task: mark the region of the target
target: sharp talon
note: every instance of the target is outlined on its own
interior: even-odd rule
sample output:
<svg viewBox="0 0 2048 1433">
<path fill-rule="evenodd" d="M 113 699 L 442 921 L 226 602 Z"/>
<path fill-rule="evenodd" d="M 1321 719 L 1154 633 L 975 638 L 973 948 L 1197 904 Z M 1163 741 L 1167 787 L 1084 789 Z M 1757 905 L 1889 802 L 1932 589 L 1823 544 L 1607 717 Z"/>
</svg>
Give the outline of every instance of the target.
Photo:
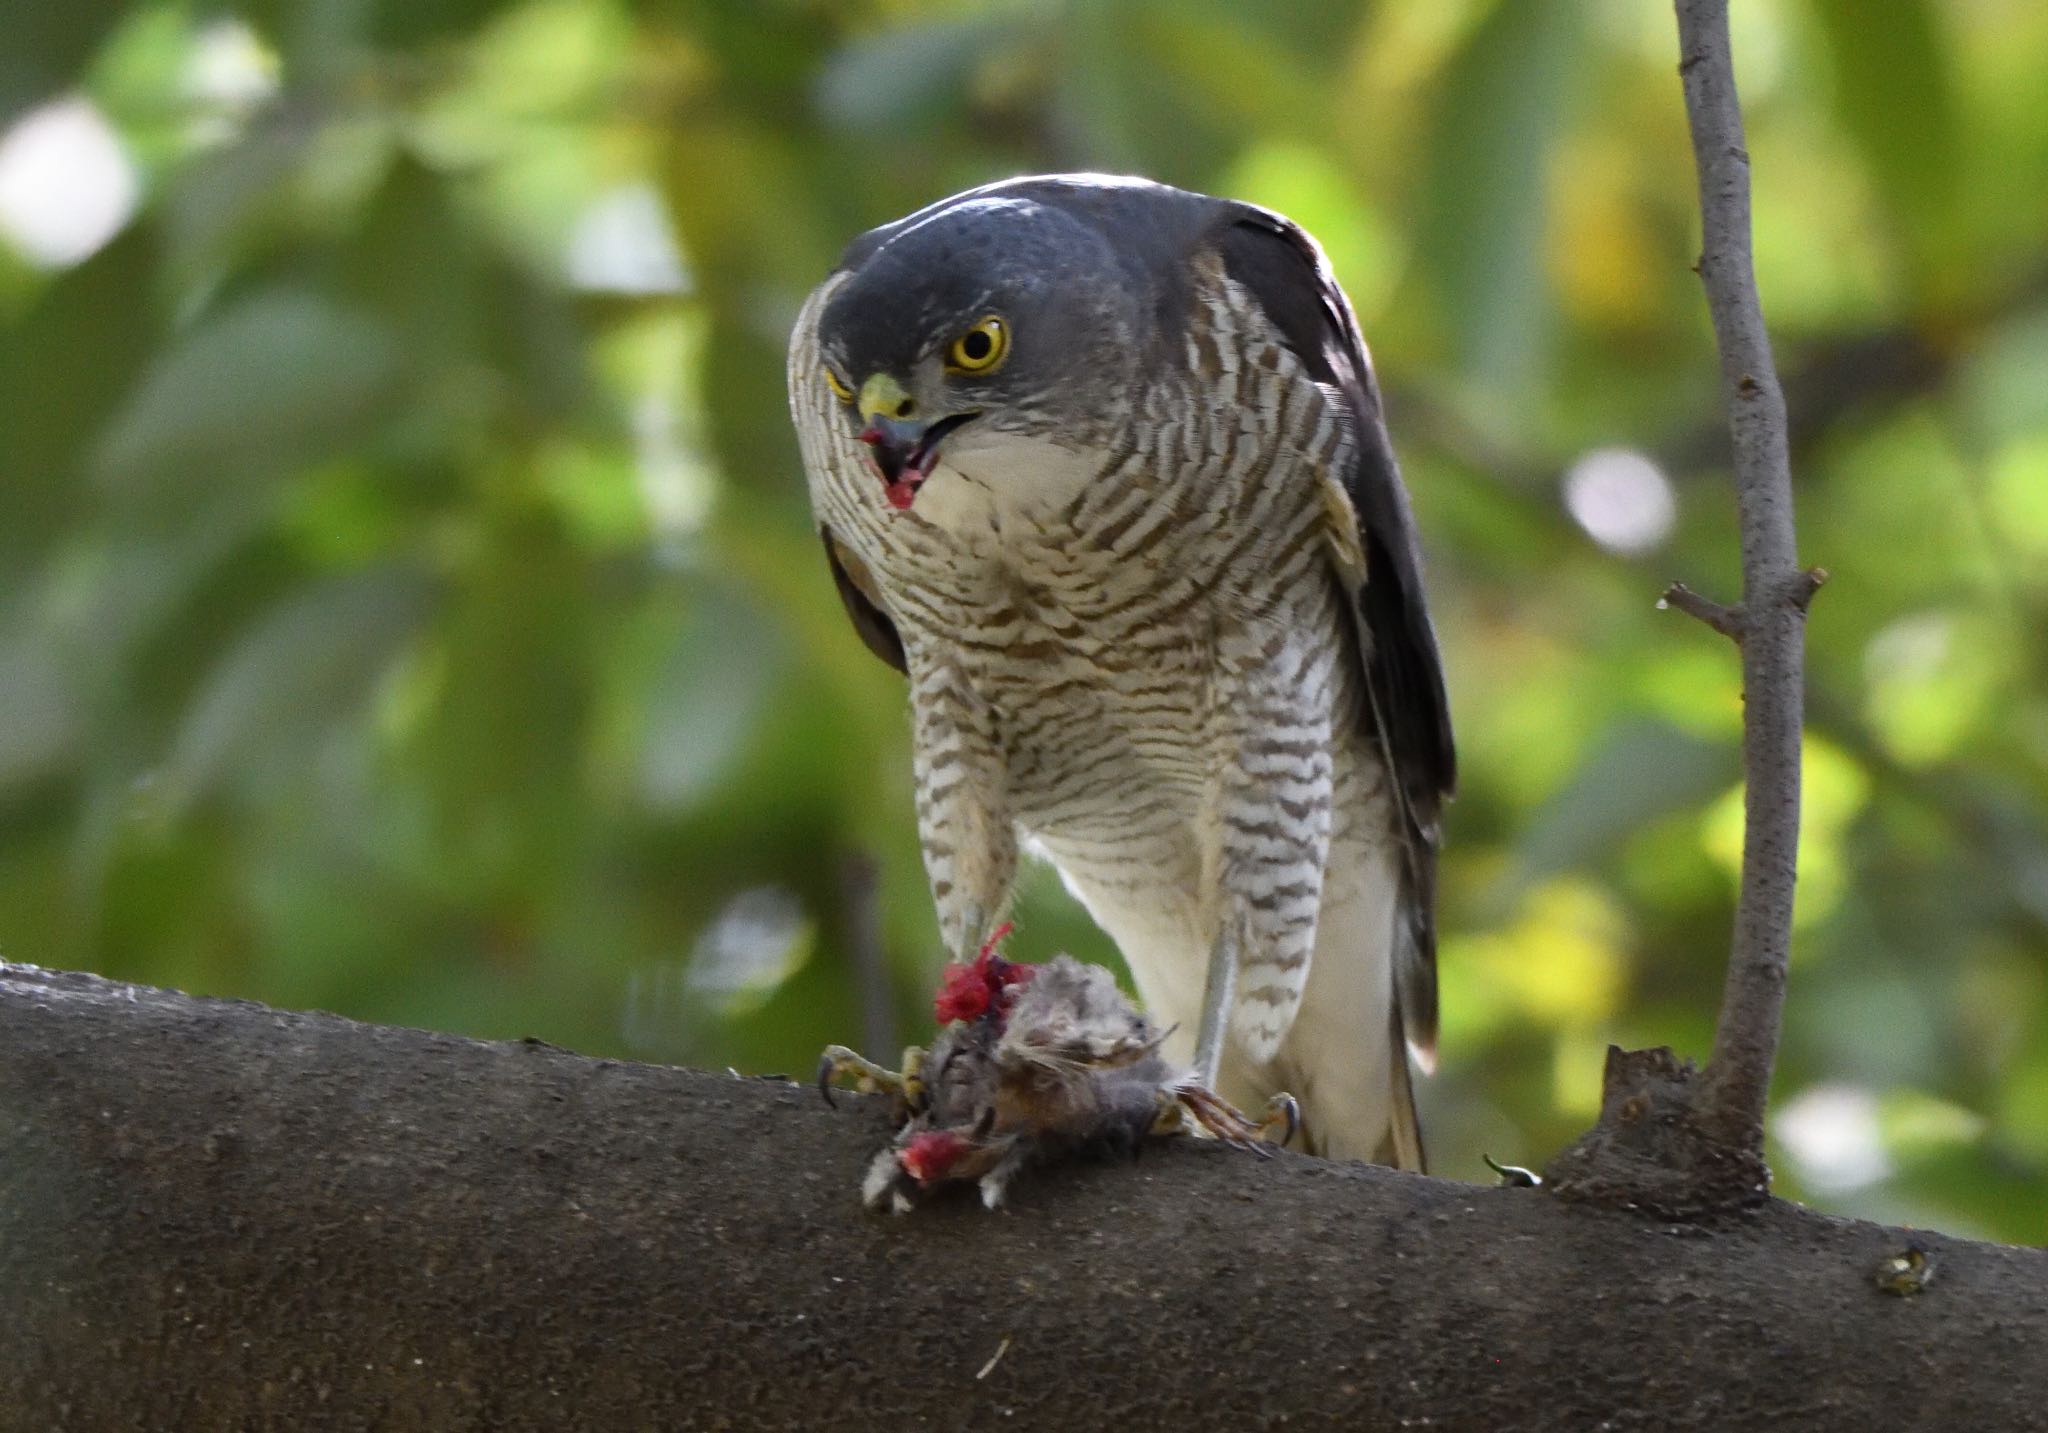
<svg viewBox="0 0 2048 1433">
<path fill-rule="evenodd" d="M 821 1056 L 817 1069 L 817 1085 L 819 1092 L 828 1106 L 837 1109 L 832 1090 L 832 1081 L 837 1072 L 837 1063 L 829 1050 Z"/>
<path fill-rule="evenodd" d="M 1299 1103 L 1285 1092 L 1272 1096 L 1262 1119 L 1256 1123 L 1211 1090 L 1191 1082 L 1175 1087 L 1168 1096 L 1183 1112 L 1176 1118 L 1163 1108 L 1153 1130 L 1157 1133 L 1170 1133 L 1191 1121 L 1219 1141 L 1248 1151 L 1261 1158 L 1271 1158 L 1277 1148 L 1286 1144 L 1299 1131 Z"/>
<path fill-rule="evenodd" d="M 1488 1154 L 1482 1152 L 1482 1161 L 1499 1176 L 1500 1186 L 1507 1187 L 1541 1188 L 1543 1184 L 1542 1177 L 1533 1171 L 1519 1166 L 1505 1165 L 1496 1161 Z"/>
<path fill-rule="evenodd" d="M 1260 1126 L 1262 1138 L 1271 1144 L 1285 1146 L 1292 1142 L 1300 1129 L 1300 1113 L 1298 1101 L 1289 1093 L 1282 1092 L 1273 1096 L 1269 1101 L 1266 1115 Z M 1279 1121 L 1275 1138 L 1275 1119 Z"/>
</svg>

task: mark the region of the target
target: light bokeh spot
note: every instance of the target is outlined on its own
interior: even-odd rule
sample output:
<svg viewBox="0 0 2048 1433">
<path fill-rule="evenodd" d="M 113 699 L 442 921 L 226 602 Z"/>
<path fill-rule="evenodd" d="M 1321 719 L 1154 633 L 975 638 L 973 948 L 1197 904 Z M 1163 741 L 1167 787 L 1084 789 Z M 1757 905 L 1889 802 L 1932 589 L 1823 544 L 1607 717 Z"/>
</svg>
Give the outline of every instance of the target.
<svg viewBox="0 0 2048 1433">
<path fill-rule="evenodd" d="M 1868 1185 L 1891 1174 L 1892 1166 L 1883 1144 L 1879 1102 L 1871 1092 L 1856 1085 L 1829 1083 L 1812 1086 L 1775 1110 L 1772 1130 L 1796 1163 L 1801 1179 L 1818 1192 L 1840 1193 Z"/>
<path fill-rule="evenodd" d="M 104 246 L 132 216 L 141 194 L 138 176 L 117 134 L 97 108 L 85 98 L 71 95 L 29 111 L 0 137 L 0 235 L 35 266 L 60 269 L 79 263 Z"/>
<path fill-rule="evenodd" d="M 569 240 L 566 262 L 569 279 L 579 289 L 637 296 L 683 293 L 690 287 L 688 277 L 663 200 L 649 183 L 636 182 L 618 186 L 598 196 L 576 219 Z"/>
<path fill-rule="evenodd" d="M 1678 514 L 1672 486 L 1660 467 L 1646 455 L 1633 449 L 1609 447 L 1589 450 L 1572 463 L 1563 477 L 1564 502 L 1573 519 L 1603 548 L 1622 555 L 1639 555 L 1658 549 L 1670 536 Z"/>
<path fill-rule="evenodd" d="M 235 18 L 217 18 L 200 27 L 192 37 L 179 80 L 180 96 L 192 111 L 186 138 L 199 147 L 229 143 L 244 134 L 251 117 L 278 94 L 282 81 L 281 59 L 247 23 Z"/>
<path fill-rule="evenodd" d="M 1960 620 L 1954 614 L 1936 611 L 1912 614 L 1887 625 L 1872 637 L 1864 651 L 1865 707 L 1869 722 L 1888 750 L 1902 762 L 1921 767 L 1950 757 L 1981 727 L 1998 705 L 2009 661 L 2000 652 L 2009 645 L 1995 640 L 1984 625 Z"/>
</svg>

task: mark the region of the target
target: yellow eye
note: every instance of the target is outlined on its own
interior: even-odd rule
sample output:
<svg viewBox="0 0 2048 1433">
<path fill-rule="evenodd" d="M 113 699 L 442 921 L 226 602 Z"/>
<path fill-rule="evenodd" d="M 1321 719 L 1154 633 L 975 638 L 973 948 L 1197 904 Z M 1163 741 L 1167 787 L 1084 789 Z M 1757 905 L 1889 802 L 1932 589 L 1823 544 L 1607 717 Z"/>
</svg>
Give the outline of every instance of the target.
<svg viewBox="0 0 2048 1433">
<path fill-rule="evenodd" d="M 989 315 L 950 343 L 946 356 L 947 367 L 952 371 L 969 374 L 989 373 L 1003 361 L 1009 345 L 1007 325 L 1000 319 Z"/>
<path fill-rule="evenodd" d="M 831 367 L 825 366 L 823 372 L 827 386 L 836 399 L 843 403 L 851 402 L 854 396 L 852 390 Z"/>
</svg>

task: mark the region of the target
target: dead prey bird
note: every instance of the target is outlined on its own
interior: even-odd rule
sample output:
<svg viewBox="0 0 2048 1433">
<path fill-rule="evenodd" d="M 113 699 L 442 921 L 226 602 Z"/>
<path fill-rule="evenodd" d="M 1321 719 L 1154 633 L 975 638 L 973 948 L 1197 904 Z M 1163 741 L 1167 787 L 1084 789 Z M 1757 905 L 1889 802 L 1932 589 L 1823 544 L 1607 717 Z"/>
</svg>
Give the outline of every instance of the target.
<svg viewBox="0 0 2048 1433">
<path fill-rule="evenodd" d="M 1160 1056 L 1163 1036 L 1117 987 L 1107 969 L 1062 955 L 1042 965 L 1009 962 L 995 952 L 993 939 L 974 963 L 949 965 L 933 1007 L 942 1031 L 929 1047 L 906 1050 L 901 1071 L 890 1071 L 841 1046 L 828 1047 L 820 1063 L 820 1086 L 829 1103 L 833 1079 L 853 1075 L 864 1088 L 886 1089 L 896 1096 L 897 1134 L 874 1158 L 862 1182 L 862 1198 L 869 1207 L 907 1213 L 922 1195 L 946 1184 L 974 1182 L 987 1208 L 999 1207 L 1012 1180 L 1028 1166 L 1097 1150 L 1132 1151 L 1146 1138 L 1199 1131 L 1263 1154 L 1292 1136 L 1299 1121 L 1292 1096 L 1275 1095 L 1262 1118 L 1255 1122 Z"/>
</svg>

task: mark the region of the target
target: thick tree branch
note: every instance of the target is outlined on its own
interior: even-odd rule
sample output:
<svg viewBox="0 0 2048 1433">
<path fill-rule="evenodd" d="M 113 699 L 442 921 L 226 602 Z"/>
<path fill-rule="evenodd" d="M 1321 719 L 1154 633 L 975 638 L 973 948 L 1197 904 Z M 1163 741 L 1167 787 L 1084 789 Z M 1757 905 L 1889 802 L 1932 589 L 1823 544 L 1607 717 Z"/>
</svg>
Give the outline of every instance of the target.
<svg viewBox="0 0 2048 1433">
<path fill-rule="evenodd" d="M 858 1208 L 858 1177 L 885 1132 L 879 1101 L 829 1112 L 809 1088 L 575 1057 L 539 1044 L 489 1044 L 0 966 L 0 1430 L 414 1429 L 1003 1427 L 1025 1429 L 1301 1426 L 1574 1429 L 2022 1427 L 2048 1403 L 2048 1255 L 1827 1218 L 1776 1202 L 1701 1227 L 1291 1155 L 1264 1162 L 1214 1146 L 1163 1147 L 1140 1161 L 1045 1172 L 1018 1185 L 1014 1211 L 990 1216 L 966 1198 L 893 1220 Z"/>
</svg>

